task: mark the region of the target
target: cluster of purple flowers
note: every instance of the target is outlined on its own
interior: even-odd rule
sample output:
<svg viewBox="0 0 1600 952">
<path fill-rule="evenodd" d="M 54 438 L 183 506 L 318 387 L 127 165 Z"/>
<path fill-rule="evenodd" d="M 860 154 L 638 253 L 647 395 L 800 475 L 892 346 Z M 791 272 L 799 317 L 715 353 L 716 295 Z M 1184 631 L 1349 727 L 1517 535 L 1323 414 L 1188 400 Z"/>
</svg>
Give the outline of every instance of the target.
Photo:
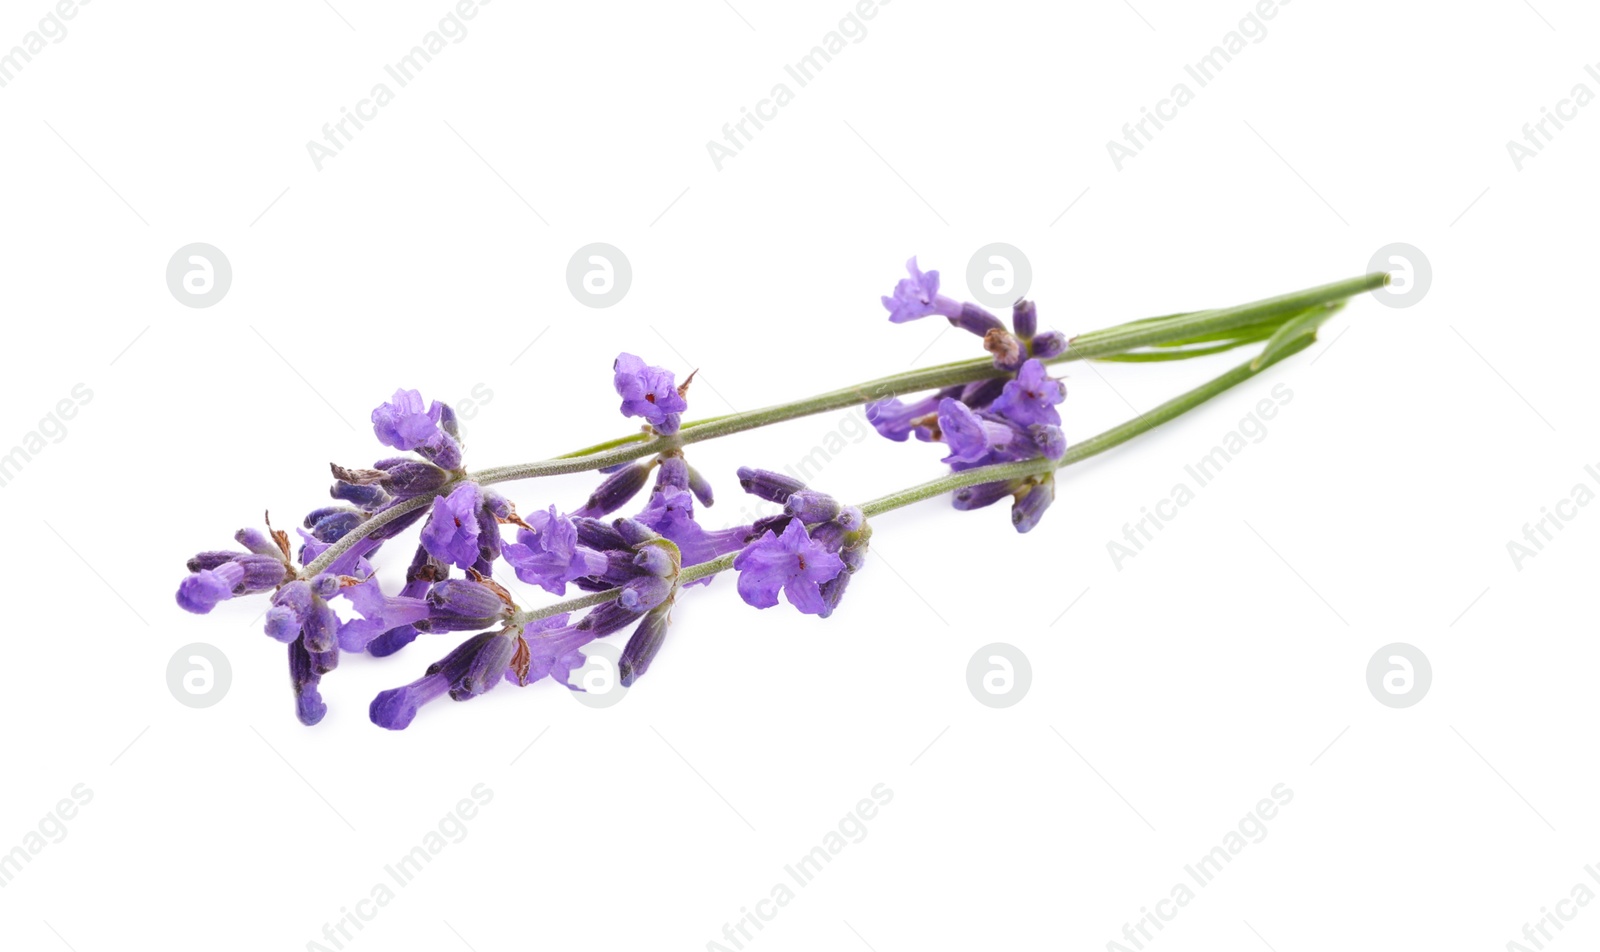
<svg viewBox="0 0 1600 952">
<path fill-rule="evenodd" d="M 523 687 L 548 679 L 570 687 L 590 642 L 632 628 L 618 667 L 624 687 L 644 675 L 663 646 L 686 569 L 720 561 L 687 584 L 705 583 L 731 560 L 742 600 L 762 610 L 785 600 L 800 612 L 826 618 L 836 610 L 852 577 L 863 567 L 872 533 L 862 512 L 783 474 L 747 467 L 737 471 L 742 489 L 782 510 L 746 525 L 715 529 L 701 525 L 695 508 L 713 506 L 712 485 L 685 459 L 680 431 L 689 381 L 624 352 L 612 367 L 622 415 L 644 420 L 647 457 L 602 469 L 604 479 L 580 507 L 565 512 L 553 505 L 522 518 L 513 503 L 466 472 L 455 411 L 412 390 L 399 390 L 370 415 L 379 442 L 401 453 L 364 468 L 333 467 L 332 504 L 309 512 L 299 529 L 300 550 L 293 552 L 288 534 L 271 528 L 240 530 L 234 537 L 243 550 L 203 551 L 190 560 L 176 597 L 183 609 L 203 615 L 231 597 L 271 593 L 264 629 L 286 647 L 298 718 L 311 726 L 327 714 L 319 685 L 345 653 L 391 656 L 426 634 L 473 633 L 411 683 L 381 693 L 368 707 L 371 721 L 390 730 L 407 727 L 424 704 L 443 696 L 465 701 L 508 681 Z M 938 271 L 922 272 L 911 259 L 908 276 L 882 301 L 896 324 L 936 314 L 982 338 L 998 372 L 994 377 L 911 400 L 886 399 L 866 408 L 875 428 L 889 439 L 945 443 L 945 462 L 958 471 L 1003 462 L 1062 458 L 1066 448 L 1059 411 L 1065 387 L 1047 373 L 1045 362 L 1064 353 L 1069 343 L 1059 332 L 1038 333 L 1035 305 L 1018 300 L 1009 329 L 985 309 L 940 295 Z M 1034 527 L 1054 497 L 1054 477 L 1048 474 L 971 486 L 953 494 L 957 509 L 975 509 L 1011 497 L 1013 524 L 1023 533 Z M 492 576 L 502 562 L 523 582 L 560 597 L 571 587 L 610 596 L 581 617 L 524 611 Z M 385 543 L 420 522 L 419 542 L 397 592 L 384 591 L 371 561 Z M 650 485 L 643 507 L 630 516 L 614 516 Z"/>
<path fill-rule="evenodd" d="M 982 337 L 984 346 L 1003 375 L 965 385 L 948 387 L 911 402 L 890 398 L 867 405 L 867 416 L 879 433 L 892 440 L 904 441 L 913 434 L 923 442 L 944 442 L 949 453 L 942 459 L 957 471 L 993 464 L 1041 458 L 1058 461 L 1067 451 L 1058 406 L 1065 398 L 1065 384 L 1049 375 L 1045 362 L 1066 352 L 1068 338 L 1057 331 L 1039 332 L 1036 306 L 1022 299 L 1014 304 L 1011 328 L 977 305 L 958 302 L 939 293 L 939 272 L 922 272 L 913 257 L 907 264 L 909 277 L 898 282 L 893 295 L 881 298 L 892 322 L 902 323 L 934 315 L 945 316 L 952 325 Z M 1012 499 L 1012 522 L 1019 533 L 1033 529 L 1055 497 L 1054 474 L 968 486 L 952 495 L 955 509 L 979 509 L 1008 498 Z"/>
<path fill-rule="evenodd" d="M 744 489 L 783 508 L 783 513 L 731 528 L 709 529 L 698 524 L 695 507 L 714 504 L 710 483 L 687 462 L 677 441 L 689 381 L 677 386 L 673 373 L 624 353 L 614 362 L 614 384 L 624 416 L 639 417 L 662 447 L 651 459 L 614 466 L 582 506 L 565 514 L 554 505 L 521 518 L 509 500 L 473 479 L 462 467 L 462 443 L 454 411 L 438 401 L 426 405 L 416 390 L 400 390 L 370 415 L 379 442 L 409 455 L 382 459 L 366 470 L 334 466 L 333 504 L 306 515 L 296 557 L 285 532 L 243 529 L 234 537 L 247 551 L 202 552 L 193 559 L 176 595 L 181 608 L 204 615 L 226 598 L 271 592 L 264 631 L 286 646 L 299 720 L 313 726 L 327 714 L 319 684 L 345 653 L 392 655 L 423 635 L 474 632 L 413 682 L 379 694 L 368 707 L 371 721 L 388 729 L 405 729 L 423 705 L 442 696 L 465 701 L 508 681 L 523 687 L 547 678 L 579 691 L 571 679 L 590 641 L 633 628 L 619 663 L 620 683 L 629 687 L 647 671 L 665 641 L 683 569 L 734 554 L 740 596 L 758 609 L 776 605 L 780 592 L 801 612 L 827 617 L 837 607 L 850 577 L 863 566 L 870 531 L 861 513 L 782 475 L 750 468 L 738 471 Z M 521 580 L 559 597 L 571 586 L 615 596 L 575 620 L 567 613 L 534 620 L 491 575 L 501 561 Z M 420 540 L 397 594 L 384 592 L 371 560 L 384 543 L 420 521 Z M 419 496 L 431 496 L 430 505 L 409 510 L 357 540 L 312 577 L 302 571 L 364 522 Z M 654 471 L 654 484 L 642 509 L 631 517 L 609 518 L 642 492 Z M 503 526 L 515 526 L 515 542 L 503 538 Z"/>
</svg>

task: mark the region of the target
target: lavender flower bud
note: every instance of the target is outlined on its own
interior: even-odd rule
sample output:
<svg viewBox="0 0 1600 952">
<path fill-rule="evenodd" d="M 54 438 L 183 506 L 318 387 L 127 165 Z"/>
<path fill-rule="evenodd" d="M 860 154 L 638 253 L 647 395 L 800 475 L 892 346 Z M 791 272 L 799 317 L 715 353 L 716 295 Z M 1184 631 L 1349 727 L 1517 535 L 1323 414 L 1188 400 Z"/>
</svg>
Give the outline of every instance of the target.
<svg viewBox="0 0 1600 952">
<path fill-rule="evenodd" d="M 1019 489 L 1019 484 L 1015 481 L 1000 481 L 964 487 L 955 491 L 952 497 L 953 508 L 964 511 L 984 508 L 1001 500 L 1015 495 Z"/>
<path fill-rule="evenodd" d="M 418 629 L 431 632 L 462 631 L 489 627 L 506 615 L 508 607 L 498 594 L 486 586 L 467 579 L 446 579 L 433 584 L 425 597 L 430 609 L 430 617 L 414 624 Z"/>
<path fill-rule="evenodd" d="M 823 605 L 822 610 L 818 612 L 819 617 L 829 618 L 841 601 L 850 580 L 856 570 L 851 568 L 847 563 L 846 568 L 831 579 L 820 584 L 819 589 Z"/>
<path fill-rule="evenodd" d="M 831 520 L 839 515 L 842 509 L 841 504 L 831 496 L 812 490 L 801 490 L 791 495 L 785 503 L 786 514 L 808 525 Z"/>
<path fill-rule="evenodd" d="M 444 470 L 458 470 L 462 464 L 462 452 L 460 444 L 452 435 L 442 432 L 426 444 L 416 447 L 416 452 Z M 450 416 L 453 422 L 454 415 L 452 410 Z M 441 409 L 446 406 L 440 403 Z"/>
<path fill-rule="evenodd" d="M 654 609 L 668 599 L 672 592 L 675 583 L 671 579 L 652 575 L 646 575 L 631 580 L 624 585 L 617 600 L 619 605 L 631 612 L 640 613 Z"/>
<path fill-rule="evenodd" d="M 688 491 L 689 466 L 679 451 L 664 452 L 657 458 L 658 466 L 654 490 L 658 492 L 674 489 Z"/>
<path fill-rule="evenodd" d="M 318 541 L 331 543 L 337 541 L 366 519 L 364 513 L 342 507 L 326 507 L 309 513 L 305 520 L 305 526 Z"/>
<path fill-rule="evenodd" d="M 596 518 L 610 514 L 628 503 L 643 487 L 649 476 L 650 464 L 635 462 L 621 469 L 609 476 L 591 495 L 585 505 L 572 514 L 576 516 Z"/>
<path fill-rule="evenodd" d="M 1059 331 L 1049 331 L 1033 338 L 1030 344 L 1031 356 L 1038 359 L 1047 360 L 1060 355 L 1066 351 L 1069 343 L 1067 337 Z"/>
<path fill-rule="evenodd" d="M 337 648 L 338 618 L 331 606 L 321 598 L 313 598 L 310 610 L 303 620 L 302 637 L 305 650 L 315 655 L 332 651 Z"/>
<path fill-rule="evenodd" d="M 392 498 L 381 486 L 374 484 L 363 485 L 339 480 L 329 489 L 332 498 L 348 502 L 370 512 L 380 508 Z"/>
<path fill-rule="evenodd" d="M 806 488 L 805 483 L 797 479 L 771 471 L 742 466 L 737 472 L 741 487 L 747 492 L 769 502 L 784 504 L 793 494 Z"/>
<path fill-rule="evenodd" d="M 626 608 L 614 600 L 597 607 L 578 622 L 574 628 L 590 634 L 594 638 L 603 637 L 622 629 L 638 618 L 640 613 Z"/>
<path fill-rule="evenodd" d="M 464 668 L 453 681 L 449 693 L 452 700 L 463 701 L 489 690 L 501 681 L 516 649 L 516 639 L 505 632 L 481 633 L 462 647 L 469 647 Z M 440 673 L 445 663 L 440 662 L 429 668 L 428 674 Z"/>
<path fill-rule="evenodd" d="M 230 550 L 213 550 L 199 553 L 187 561 L 187 568 L 192 573 L 196 573 L 213 570 L 236 559 L 241 553 Z"/>
<path fill-rule="evenodd" d="M 234 534 L 234 540 L 253 553 L 282 559 L 282 551 L 275 540 L 267 533 L 255 528 L 242 528 Z"/>
<path fill-rule="evenodd" d="M 1025 342 L 1033 339 L 1037 332 L 1037 309 L 1035 303 L 1021 298 L 1013 306 L 1012 324 L 1014 333 Z"/>
<path fill-rule="evenodd" d="M 674 574 L 678 566 L 668 550 L 659 546 L 648 546 L 641 549 L 632 560 L 632 565 L 647 575 L 665 578 Z"/>
<path fill-rule="evenodd" d="M 688 487 L 698 501 L 705 507 L 711 507 L 714 503 L 713 489 L 708 480 L 697 470 L 691 466 L 688 470 Z"/>
<path fill-rule="evenodd" d="M 476 567 L 479 572 L 486 575 L 490 573 L 493 562 L 501 556 L 503 540 L 500 535 L 498 519 L 487 501 L 476 510 L 475 517 L 479 529 L 478 540 L 479 559 Z"/>
<path fill-rule="evenodd" d="M 963 303 L 958 316 L 948 318 L 951 325 L 967 331 L 981 337 L 985 336 L 990 330 L 997 329 L 1004 330 L 1004 325 L 993 315 L 972 303 Z"/>
<path fill-rule="evenodd" d="M 572 520 L 577 532 L 577 540 L 580 545 L 601 551 L 625 549 L 629 547 L 627 541 L 608 523 L 593 518 L 573 516 Z"/>
<path fill-rule="evenodd" d="M 1029 435 L 1035 445 L 1046 459 L 1059 460 L 1064 456 L 1067 448 L 1064 434 L 1060 427 L 1049 424 L 1034 424 L 1028 427 Z"/>
<path fill-rule="evenodd" d="M 404 458 L 394 458 L 381 461 L 374 466 L 385 473 L 379 484 L 397 499 L 431 493 L 445 485 L 449 480 L 449 474 L 444 470 L 430 463 Z"/>
<path fill-rule="evenodd" d="M 1000 396 L 1004 389 L 1007 379 L 1002 377 L 976 381 L 965 386 L 961 391 L 959 401 L 976 410 L 984 409 Z"/>
<path fill-rule="evenodd" d="M 288 661 L 292 684 L 296 697 L 296 716 L 305 726 L 314 726 L 326 715 L 327 708 L 319 693 L 320 674 L 315 669 L 310 655 L 300 640 L 296 640 L 288 645 Z"/>
<path fill-rule="evenodd" d="M 451 405 L 439 402 L 440 411 L 438 424 L 442 430 L 459 443 L 460 437 L 458 418 L 456 413 Z"/>
<path fill-rule="evenodd" d="M 1053 473 L 1044 477 L 1014 502 L 1012 509 L 1012 522 L 1018 533 L 1026 533 L 1036 526 L 1045 511 L 1053 502 L 1055 495 L 1055 482 Z"/>
<path fill-rule="evenodd" d="M 631 518 L 620 518 L 612 522 L 613 526 L 629 546 L 636 546 L 660 538 L 658 534 L 643 523 Z"/>
<path fill-rule="evenodd" d="M 630 637 L 618 663 L 619 679 L 622 687 L 631 687 L 634 682 L 645 674 L 664 641 L 670 622 L 670 607 L 665 606 L 648 612 Z"/>
<path fill-rule="evenodd" d="M 243 579 L 236 588 L 235 594 L 252 594 L 273 590 L 283 583 L 288 570 L 280 555 L 275 556 L 263 555 L 241 555 L 234 561 L 244 569 Z"/>
<path fill-rule="evenodd" d="M 423 507 L 412 511 L 370 532 L 364 541 L 378 543 L 397 536 L 429 514 L 429 508 Z"/>
<path fill-rule="evenodd" d="M 481 487 L 481 492 L 484 507 L 498 519 L 509 519 L 515 514 L 515 508 L 511 501 L 497 492 L 486 487 Z"/>
</svg>

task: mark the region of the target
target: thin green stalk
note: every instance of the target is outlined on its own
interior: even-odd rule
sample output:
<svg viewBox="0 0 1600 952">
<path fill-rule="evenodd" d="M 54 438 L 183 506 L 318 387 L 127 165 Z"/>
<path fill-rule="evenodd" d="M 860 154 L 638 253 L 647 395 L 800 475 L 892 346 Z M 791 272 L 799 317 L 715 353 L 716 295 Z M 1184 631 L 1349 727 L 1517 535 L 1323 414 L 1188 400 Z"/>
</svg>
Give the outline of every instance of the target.
<svg viewBox="0 0 1600 952">
<path fill-rule="evenodd" d="M 667 437 L 644 432 L 604 442 L 551 459 L 486 469 L 464 475 L 440 488 L 436 494 L 446 493 L 464 479 L 485 485 L 509 481 L 589 471 L 645 457 L 667 450 L 795 419 L 901 395 L 1009 376 L 986 357 L 902 372 L 795 401 L 683 424 L 678 433 Z M 1240 335 L 1234 346 L 1250 342 L 1265 324 L 1286 322 L 1311 308 L 1336 303 L 1387 284 L 1388 274 L 1380 272 L 1235 307 L 1141 320 L 1077 336 L 1064 353 L 1047 361 L 1052 364 L 1078 360 L 1108 358 L 1145 348 L 1190 342 L 1232 332 Z M 301 571 L 301 578 L 312 578 L 371 532 L 430 503 L 431 497 L 423 496 L 399 504 L 358 525 Z M 1212 352 L 1203 348 L 1187 356 Z"/>
<path fill-rule="evenodd" d="M 859 508 L 869 518 L 976 485 L 1020 479 L 1052 472 L 1104 453 L 1194 409 L 1314 343 L 1314 330 L 1289 341 L 1282 348 L 1239 366 L 1132 419 L 1070 447 L 1059 461 L 1040 459 L 981 467 L 957 472 L 862 503 Z M 611 589 L 517 614 L 514 624 L 521 624 L 601 604 L 618 596 L 621 589 Z M 736 552 L 683 568 L 678 583 L 685 584 L 731 569 Z"/>
</svg>

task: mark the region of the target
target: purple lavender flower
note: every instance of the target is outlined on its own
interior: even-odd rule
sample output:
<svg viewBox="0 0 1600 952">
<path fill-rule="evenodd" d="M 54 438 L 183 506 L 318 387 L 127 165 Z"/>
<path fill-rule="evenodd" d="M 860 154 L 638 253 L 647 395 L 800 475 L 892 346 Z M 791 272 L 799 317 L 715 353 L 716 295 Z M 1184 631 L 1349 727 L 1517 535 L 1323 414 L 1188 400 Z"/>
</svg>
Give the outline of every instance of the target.
<svg viewBox="0 0 1600 952">
<path fill-rule="evenodd" d="M 441 561 L 465 569 L 477 564 L 480 553 L 480 527 L 479 512 L 484 503 L 484 495 L 476 483 L 464 482 L 447 495 L 434 498 L 429 518 L 421 533 L 421 541 L 430 554 Z"/>
<path fill-rule="evenodd" d="M 941 400 L 938 418 L 941 432 L 950 452 L 942 461 L 955 464 L 958 469 L 978 466 L 996 462 L 1015 461 L 1033 455 L 1031 446 L 1016 429 L 1002 422 L 986 418 L 966 405 L 952 399 Z"/>
<path fill-rule="evenodd" d="M 572 519 L 559 514 L 553 505 L 547 512 L 534 512 L 527 519 L 527 527 L 518 531 L 517 542 L 503 546 L 504 558 L 513 568 L 519 580 L 538 585 L 554 596 L 565 594 L 567 584 L 583 577 L 604 575 L 609 564 L 604 554 L 586 546 L 579 545 L 577 528 Z"/>
<path fill-rule="evenodd" d="M 399 450 L 418 452 L 445 469 L 452 470 L 460 466 L 460 447 L 455 438 L 440 425 L 448 418 L 450 428 L 454 428 L 454 412 L 436 400 L 425 409 L 419 391 L 398 389 L 391 400 L 372 410 L 371 418 L 375 434 L 381 443 Z"/>
<path fill-rule="evenodd" d="M 425 547 L 419 545 L 406 572 L 406 581 L 400 593 L 401 597 L 422 599 L 426 596 L 433 582 L 447 578 L 448 566 L 430 556 Z M 367 644 L 366 652 L 375 657 L 386 657 L 399 651 L 416 639 L 420 633 L 413 623 L 396 627 L 374 638 Z"/>
<path fill-rule="evenodd" d="M 938 271 L 921 272 L 914 256 L 905 263 L 910 276 L 897 282 L 893 295 L 882 297 L 882 303 L 890 313 L 890 320 L 894 323 L 903 323 L 936 314 L 954 318 L 960 314 L 962 307 L 961 303 L 939 294 L 940 280 Z"/>
<path fill-rule="evenodd" d="M 325 574 L 363 576 L 371 575 L 372 569 L 366 558 L 377 551 L 388 536 L 381 534 L 381 530 L 356 541 L 354 545 L 332 561 L 324 569 Z M 334 543 L 321 541 L 303 530 L 297 529 L 303 542 L 298 556 L 301 565 L 308 565 L 332 547 Z M 419 511 L 397 521 L 402 529 L 417 520 L 423 513 Z M 391 523 L 385 529 L 389 529 L 395 524 Z"/>
<path fill-rule="evenodd" d="M 999 319 L 976 305 L 956 301 L 939 293 L 940 280 L 938 271 L 921 272 L 914 256 L 906 265 L 910 276 L 898 282 L 893 295 L 881 297 L 882 303 L 889 312 L 891 323 L 903 323 L 936 314 L 946 317 L 952 325 L 982 337 L 994 329 L 1005 330 Z"/>
<path fill-rule="evenodd" d="M 403 687 L 382 692 L 370 703 L 369 716 L 373 723 L 390 730 L 402 730 L 410 724 L 422 705 L 448 693 L 453 700 L 464 701 L 490 690 L 501 682 L 520 641 L 509 631 L 483 632 L 468 639 L 442 659 L 429 667 L 423 677 Z"/>
<path fill-rule="evenodd" d="M 337 637 L 340 648 L 345 651 L 362 652 L 376 638 L 398 628 L 409 626 L 428 617 L 431 611 L 424 598 L 404 595 L 389 596 L 384 593 L 375 577 L 370 577 L 359 584 L 342 588 L 339 592 L 360 616 L 339 624 Z"/>
<path fill-rule="evenodd" d="M 1066 393 L 1064 384 L 1060 380 L 1050 377 L 1044 364 L 1038 359 L 1028 359 L 1021 367 L 1015 379 L 1007 382 L 998 398 L 989 406 L 989 410 L 1024 428 L 1037 424 L 1061 425 L 1061 418 L 1055 407 L 1064 401 Z"/>
<path fill-rule="evenodd" d="M 646 365 L 641 358 L 627 353 L 621 353 L 614 362 L 614 387 L 623 400 L 620 409 L 624 416 L 643 417 L 659 434 L 670 435 L 676 433 L 680 425 L 682 412 L 687 409 L 687 402 L 675 384 L 672 372 L 659 367 Z"/>
<path fill-rule="evenodd" d="M 339 619 L 327 600 L 339 593 L 342 584 L 339 577 L 331 574 L 322 574 L 311 580 L 296 580 L 285 585 L 275 593 L 265 617 L 265 631 L 270 637 L 283 642 L 303 641 L 307 650 L 315 653 L 335 650 L 338 645 Z"/>
<path fill-rule="evenodd" d="M 647 505 L 636 518 L 647 527 L 674 543 L 680 551 L 683 563 L 689 565 L 710 561 L 743 546 L 748 538 L 749 528 L 742 526 L 719 530 L 706 530 L 694 520 L 694 495 L 685 489 L 670 488 L 661 491 L 653 492 Z"/>
<path fill-rule="evenodd" d="M 532 623 L 524 630 L 522 643 L 516 650 L 504 676 L 505 680 L 524 687 L 548 677 L 570 688 L 571 670 L 583 667 L 587 660 L 580 649 L 595 639 L 593 630 L 580 629 L 575 625 L 568 624 L 569 615 L 564 613 Z"/>
<path fill-rule="evenodd" d="M 184 610 L 198 614 L 207 614 L 220 602 L 234 597 L 274 590 L 290 573 L 280 553 L 275 555 L 233 552 L 205 552 L 190 561 L 191 575 L 182 580 L 177 592 L 177 602 Z"/>
<path fill-rule="evenodd" d="M 375 433 L 381 443 L 403 451 L 411 451 L 424 444 L 437 432 L 443 406 L 436 401 L 426 410 L 419 390 L 398 389 L 390 400 L 371 411 L 371 420 Z"/>
<path fill-rule="evenodd" d="M 822 543 L 811 539 L 804 525 L 799 520 L 792 520 L 779 537 L 770 531 L 744 548 L 735 559 L 733 567 L 739 572 L 737 590 L 745 602 L 756 608 L 768 608 L 777 604 L 780 590 L 795 608 L 805 614 L 822 614 L 828 607 L 819 586 L 836 577 L 844 568 L 844 561 Z"/>
<path fill-rule="evenodd" d="M 865 410 L 868 420 L 881 435 L 897 442 L 904 442 L 913 432 L 923 443 L 934 440 L 932 422 L 936 417 L 939 403 L 942 399 L 960 397 L 964 388 L 959 386 L 944 389 L 918 400 L 908 403 L 896 398 L 889 398 L 867 404 Z"/>
<path fill-rule="evenodd" d="M 216 568 L 194 573 L 182 580 L 177 592 L 177 600 L 180 607 L 187 611 L 198 614 L 208 614 L 219 602 L 233 598 L 234 588 L 242 583 L 244 572 L 242 567 L 229 560 Z"/>
</svg>

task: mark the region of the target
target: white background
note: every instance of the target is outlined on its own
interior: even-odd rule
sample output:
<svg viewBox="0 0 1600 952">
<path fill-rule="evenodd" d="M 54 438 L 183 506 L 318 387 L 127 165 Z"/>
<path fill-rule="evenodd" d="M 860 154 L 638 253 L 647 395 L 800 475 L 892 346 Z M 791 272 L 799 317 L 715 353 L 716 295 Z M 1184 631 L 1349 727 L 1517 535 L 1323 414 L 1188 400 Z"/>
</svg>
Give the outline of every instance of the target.
<svg viewBox="0 0 1600 952">
<path fill-rule="evenodd" d="M 481 782 L 495 799 L 349 943 L 352 949 L 706 949 L 879 783 L 894 798 L 747 949 L 1106 948 L 1279 783 L 1294 799 L 1147 947 L 1181 949 L 1505 948 L 1600 862 L 1592 783 L 1595 562 L 1600 510 L 1587 508 L 1519 571 L 1506 548 L 1600 463 L 1594 432 L 1592 254 L 1600 107 L 1589 106 L 1518 172 L 1505 148 L 1600 62 L 1594 8 L 1574 1 L 1292 3 L 1120 173 L 1105 149 L 1253 8 L 1246 0 L 891 5 L 720 172 L 705 149 L 852 9 L 846 1 L 491 5 L 320 172 L 305 149 L 452 8 L 444 1 L 126 5 L 100 0 L 0 90 L 5 338 L 0 447 L 19 441 L 79 382 L 93 399 L 0 493 L 7 584 L 0 852 L 18 844 L 80 782 L 94 798 L 0 893 L 7 949 L 303 949 Z M 361 466 L 382 455 L 365 416 L 398 385 L 454 401 L 482 384 L 493 396 L 467 424 L 471 466 L 540 458 L 623 433 L 608 366 L 622 347 L 697 378 L 690 416 L 747 409 L 978 352 L 935 320 L 892 327 L 878 303 L 912 253 L 963 297 L 968 257 L 992 240 L 1016 244 L 1032 259 L 1042 324 L 1073 333 L 1147 315 L 1232 304 L 1360 274 L 1381 245 L 1409 241 L 1433 262 L 1433 290 L 1407 310 L 1358 298 L 1310 350 L 1161 431 L 1064 474 L 1059 501 L 1032 535 L 1013 534 L 1003 507 L 967 514 L 932 503 L 878 519 L 871 561 L 832 620 L 745 607 L 726 578 L 683 597 L 667 647 L 622 704 L 595 712 L 551 684 L 428 707 L 403 734 L 367 723 L 370 696 L 413 678 L 445 648 L 427 640 L 390 659 L 350 658 L 323 683 L 331 713 L 315 730 L 295 722 L 280 647 L 259 633 L 260 599 L 190 617 L 172 602 L 185 559 L 271 511 L 281 525 L 325 501 L 328 460 Z M 1188 365 L 1068 367 L 1067 433 L 1081 440 L 1239 361 L 1234 354 Z M 1138 557 L 1115 566 L 1106 549 L 1279 383 L 1294 399 Z M 739 518 L 735 466 L 792 464 L 853 422 L 839 412 L 691 449 L 722 495 L 709 525 Z M 938 474 L 938 448 L 869 438 L 839 452 L 815 483 L 847 499 L 864 499 Z M 224 249 L 235 273 L 229 294 L 207 310 L 180 306 L 163 280 L 175 249 L 202 240 Z M 1389 642 L 1411 642 L 1432 659 L 1433 688 L 1414 708 L 1382 707 L 1365 686 L 1367 660 Z M 176 704 L 164 680 L 169 657 L 192 641 L 213 644 L 232 660 L 232 690 L 204 711 Z M 582 307 L 563 278 L 572 251 L 597 240 L 626 251 L 634 285 L 615 308 Z M 969 658 L 999 640 L 1031 659 L 1032 690 L 1008 710 L 980 706 L 965 686 Z M 522 509 L 580 504 L 595 480 L 579 476 L 512 488 Z M 0 50 L 23 39 L 51 4 L 6 0 Z M 1562 948 L 1600 941 L 1594 906 L 1558 933 Z"/>
</svg>

